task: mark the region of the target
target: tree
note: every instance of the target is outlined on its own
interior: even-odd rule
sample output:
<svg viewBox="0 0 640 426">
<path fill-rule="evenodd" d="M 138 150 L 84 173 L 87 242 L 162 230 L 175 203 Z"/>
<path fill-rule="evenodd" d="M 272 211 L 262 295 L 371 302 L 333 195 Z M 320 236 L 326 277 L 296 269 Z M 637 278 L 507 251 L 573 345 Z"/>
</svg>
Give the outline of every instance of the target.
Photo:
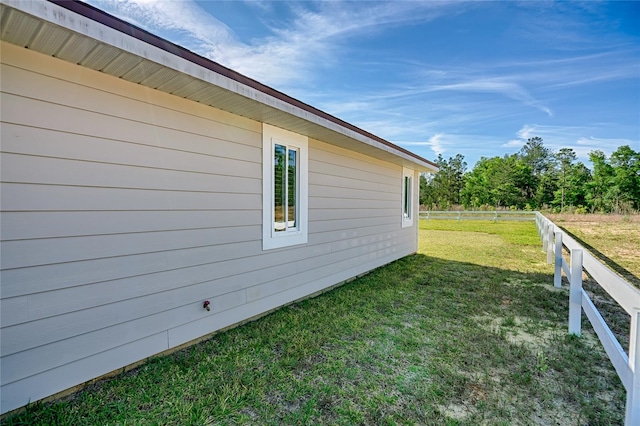
<svg viewBox="0 0 640 426">
<path fill-rule="evenodd" d="M 633 150 L 627 145 L 619 147 L 610 157 L 610 163 L 613 168 L 614 173 L 613 180 L 613 186 L 617 191 L 615 201 L 616 199 L 615 209 L 618 213 L 623 211 L 621 210 L 640 209 L 640 153 Z M 624 208 L 622 204 L 627 204 Z"/>
<path fill-rule="evenodd" d="M 553 155 L 551 151 L 543 145 L 543 139 L 539 137 L 534 137 L 528 139 L 525 145 L 520 149 L 519 156 L 531 169 L 532 175 L 538 178 L 546 171 L 553 166 Z"/>
<path fill-rule="evenodd" d="M 613 183 L 614 170 L 612 166 L 608 163 L 606 155 L 600 150 L 589 152 L 589 158 L 593 166 L 593 171 L 591 180 L 586 185 L 586 198 L 592 212 L 597 211 L 606 212 L 611 210 L 611 206 L 609 198 L 609 190 Z"/>
<path fill-rule="evenodd" d="M 531 173 L 531 177 L 523 188 L 525 195 L 528 199 L 529 206 L 540 207 L 551 202 L 553 198 L 548 196 L 548 193 L 552 195 L 555 190 L 555 185 L 549 188 L 549 183 L 553 182 L 548 175 L 554 171 L 555 162 L 553 154 L 550 149 L 546 148 L 543 143 L 543 139 L 539 137 L 528 138 L 526 143 L 521 149 L 518 154 L 519 158 L 530 168 Z"/>
<path fill-rule="evenodd" d="M 439 172 L 431 178 L 426 178 L 421 181 L 421 203 L 434 207 L 443 208 L 448 208 L 452 205 L 461 204 L 461 192 L 464 186 L 465 173 L 467 164 L 464 160 L 464 156 L 458 154 L 454 157 L 446 160 L 440 154 L 435 161 L 439 168 Z"/>
<path fill-rule="evenodd" d="M 565 190 L 565 201 L 566 205 L 577 207 L 581 206 L 583 207 L 587 205 L 587 185 L 592 179 L 590 170 L 582 163 L 578 162 L 569 168 L 566 179 L 567 183 L 567 186 Z"/>
<path fill-rule="evenodd" d="M 467 175 L 465 187 L 463 194 L 463 204 L 467 207 L 477 207 L 488 204 L 497 208 L 515 206 L 522 209 L 525 205 L 527 199 L 525 187 L 529 185 L 531 174 L 530 167 L 520 160 L 517 154 L 509 156 L 488 158 L 482 157 L 476 164 L 473 170 Z"/>
<path fill-rule="evenodd" d="M 563 212 L 569 206 L 587 208 L 591 211 L 626 213 L 640 209 L 640 153 L 627 146 L 620 146 L 609 158 L 601 151 L 594 151 L 588 154 L 594 169 L 591 170 L 577 160 L 577 155 L 572 148 L 562 148 L 556 154 L 544 146 L 542 138 L 534 137 L 529 139 L 517 154 L 490 158 L 482 157 L 470 171 L 466 171 L 466 163 L 463 156 L 459 154 L 446 160 L 440 154 L 436 162 L 440 168 L 439 174 L 420 177 L 420 200 L 423 205 L 445 209 L 460 203 L 466 208 L 476 208 L 488 205 L 495 207 L 540 208 L 551 205 Z"/>
<path fill-rule="evenodd" d="M 567 176 L 570 171 L 574 161 L 578 158 L 577 157 L 573 149 L 569 148 L 561 148 L 556 155 L 559 164 L 560 178 L 561 207 L 561 211 L 564 211 L 565 201 L 565 194 L 567 186 Z"/>
</svg>

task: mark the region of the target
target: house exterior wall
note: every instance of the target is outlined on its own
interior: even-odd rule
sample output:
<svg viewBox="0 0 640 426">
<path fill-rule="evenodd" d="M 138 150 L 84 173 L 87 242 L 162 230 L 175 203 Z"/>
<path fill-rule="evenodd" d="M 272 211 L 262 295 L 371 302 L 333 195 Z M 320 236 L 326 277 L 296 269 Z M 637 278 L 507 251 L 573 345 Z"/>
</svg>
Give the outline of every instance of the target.
<svg viewBox="0 0 640 426">
<path fill-rule="evenodd" d="M 317 140 L 309 139 L 309 232 L 307 245 L 262 251 L 262 123 L 125 81 L 3 42 L 1 61 L 1 199 L 0 354 L 1 412 L 6 412 L 306 296 L 417 251 L 417 227 L 401 228 L 401 167 Z M 203 300 L 211 300 L 211 312 L 202 309 Z"/>
</svg>

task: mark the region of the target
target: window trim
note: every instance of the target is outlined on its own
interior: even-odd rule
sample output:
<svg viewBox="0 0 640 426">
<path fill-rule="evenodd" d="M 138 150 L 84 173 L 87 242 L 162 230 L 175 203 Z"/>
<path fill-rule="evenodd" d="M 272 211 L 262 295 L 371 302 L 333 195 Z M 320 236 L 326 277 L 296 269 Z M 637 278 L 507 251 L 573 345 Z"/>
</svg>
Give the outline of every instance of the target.
<svg viewBox="0 0 640 426">
<path fill-rule="evenodd" d="M 263 211 L 262 236 L 263 250 L 272 249 L 307 243 L 308 239 L 308 137 L 263 123 L 262 128 L 262 149 L 263 153 L 262 172 L 263 182 L 262 207 Z M 296 228 L 284 231 L 275 231 L 274 204 L 275 195 L 274 182 L 274 150 L 276 144 L 297 149 L 298 155 L 297 202 L 298 223 Z"/>
<path fill-rule="evenodd" d="M 413 226 L 414 211 L 415 177 L 415 173 L 413 169 L 403 167 L 401 185 L 401 207 L 402 227 L 409 227 Z M 409 185 L 407 185 L 407 180 L 408 178 Z M 408 210 L 404 208 L 408 206 Z"/>
</svg>

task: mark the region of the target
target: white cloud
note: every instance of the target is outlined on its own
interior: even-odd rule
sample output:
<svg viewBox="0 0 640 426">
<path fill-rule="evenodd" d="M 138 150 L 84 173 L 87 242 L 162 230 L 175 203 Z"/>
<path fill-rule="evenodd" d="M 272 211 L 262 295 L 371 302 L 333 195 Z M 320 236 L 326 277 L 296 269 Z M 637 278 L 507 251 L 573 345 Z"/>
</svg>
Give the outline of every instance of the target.
<svg viewBox="0 0 640 426">
<path fill-rule="evenodd" d="M 532 135 L 535 131 L 535 127 L 527 125 L 525 125 L 516 133 L 519 138 L 526 140 L 536 135 Z"/>
<path fill-rule="evenodd" d="M 632 140 L 623 138 L 607 138 L 585 137 L 581 137 L 575 142 L 579 145 L 590 146 L 615 145 L 616 146 L 628 145 L 632 147 L 636 145 L 637 148 L 639 144 L 640 146 L 640 141 L 636 140 Z"/>
<path fill-rule="evenodd" d="M 442 139 L 443 135 L 442 133 L 440 133 L 433 135 L 428 141 L 430 145 L 432 150 L 438 155 L 444 153 L 446 150 L 441 139 Z"/>
<path fill-rule="evenodd" d="M 513 139 L 503 144 L 502 143 L 501 147 L 512 148 L 520 148 L 520 147 L 524 146 L 525 142 L 521 139 Z"/>
<path fill-rule="evenodd" d="M 519 101 L 528 106 L 536 108 L 543 112 L 549 116 L 553 115 L 551 109 L 535 98 L 521 85 L 504 79 L 478 79 L 474 80 L 466 81 L 456 83 L 430 86 L 426 91 L 438 91 L 447 90 L 497 94 Z"/>
<path fill-rule="evenodd" d="M 408 147 L 429 147 L 437 155 L 442 154 L 447 151 L 446 146 L 448 143 L 446 135 L 443 133 L 437 133 L 432 136 L 426 141 L 395 141 L 394 143 L 401 146 Z"/>
<path fill-rule="evenodd" d="M 88 0 L 103 9 L 139 26 L 162 35 L 198 53 L 250 77 L 269 85 L 282 86 L 304 81 L 340 54 L 340 41 L 366 32 L 383 30 L 382 28 L 418 20 L 424 21 L 436 18 L 449 3 L 400 2 L 360 3 L 325 2 L 311 3 L 293 2 L 285 4 L 292 12 L 288 20 L 270 29 L 272 35 L 248 41 L 241 41 L 231 29 L 204 10 L 194 0 L 157 1 L 139 0 Z M 255 7 L 267 14 L 270 10 L 270 5 L 259 4 Z"/>
</svg>

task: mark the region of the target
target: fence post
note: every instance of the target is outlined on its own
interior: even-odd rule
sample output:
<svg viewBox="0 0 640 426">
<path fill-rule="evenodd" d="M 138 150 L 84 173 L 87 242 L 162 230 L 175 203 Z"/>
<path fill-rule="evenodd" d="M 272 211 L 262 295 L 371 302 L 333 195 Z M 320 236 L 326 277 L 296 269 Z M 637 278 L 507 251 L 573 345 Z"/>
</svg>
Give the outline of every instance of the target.
<svg viewBox="0 0 640 426">
<path fill-rule="evenodd" d="M 494 212 L 494 223 L 497 223 L 498 219 L 498 214 L 497 210 L 495 211 Z"/>
<path fill-rule="evenodd" d="M 461 220 L 461 212 L 459 211 L 457 211 L 458 214 L 457 219 L 459 223 Z"/>
<path fill-rule="evenodd" d="M 629 365 L 633 373 L 633 377 L 630 389 L 627 389 L 627 397 L 625 421 L 625 426 L 631 426 L 640 424 L 640 308 L 635 308 L 631 317 L 631 327 L 629 351 Z"/>
<path fill-rule="evenodd" d="M 563 260 L 562 251 L 563 247 L 562 240 L 562 232 L 559 231 L 555 233 L 555 260 L 554 283 L 554 287 L 561 288 L 562 274 L 562 264 Z"/>
<path fill-rule="evenodd" d="M 553 244 L 554 229 L 553 224 L 549 223 L 549 225 L 547 233 L 548 234 L 547 239 L 548 243 L 547 244 L 547 264 L 552 264 L 553 260 L 553 253 L 554 249 Z"/>
<path fill-rule="evenodd" d="M 582 277 L 583 251 L 579 249 L 571 250 L 571 263 L 570 268 L 571 272 L 570 283 L 569 310 L 569 334 L 581 335 L 582 293 Z"/>
<path fill-rule="evenodd" d="M 548 222 L 546 219 L 543 221 L 542 232 L 542 239 L 543 243 L 542 252 L 546 252 L 547 251 L 548 241 Z"/>
<path fill-rule="evenodd" d="M 536 225 L 537 229 L 540 239 L 542 239 L 542 221 L 541 217 L 542 215 L 538 212 L 536 212 L 536 217 L 535 215 L 536 221 Z"/>
</svg>

